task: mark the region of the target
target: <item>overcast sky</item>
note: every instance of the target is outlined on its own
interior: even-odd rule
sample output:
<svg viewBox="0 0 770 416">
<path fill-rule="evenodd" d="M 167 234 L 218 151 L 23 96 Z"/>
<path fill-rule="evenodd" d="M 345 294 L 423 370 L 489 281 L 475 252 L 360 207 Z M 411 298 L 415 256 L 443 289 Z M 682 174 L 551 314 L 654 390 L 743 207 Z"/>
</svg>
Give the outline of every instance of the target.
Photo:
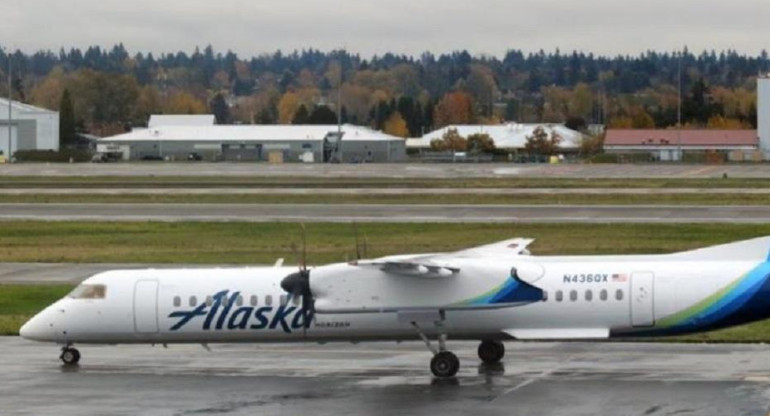
<svg viewBox="0 0 770 416">
<path fill-rule="evenodd" d="M 508 49 L 552 51 L 558 47 L 563 53 L 575 49 L 602 55 L 635 54 L 646 50 L 673 51 L 687 45 L 691 51 L 733 49 L 756 56 L 762 49 L 770 49 L 770 1 L 763 0 L 466 0 L 103 0 L 0 0 L 0 45 L 19 48 L 27 52 L 64 47 L 110 46 L 121 41 L 132 52 L 192 51 L 194 47 L 212 44 L 217 51 L 231 49 L 244 57 L 280 49 L 286 51 L 311 47 L 326 50 L 344 47 L 365 57 L 389 51 L 417 55 L 424 51 L 437 53 L 465 49 L 474 54 L 493 54 L 501 57 Z"/>
</svg>

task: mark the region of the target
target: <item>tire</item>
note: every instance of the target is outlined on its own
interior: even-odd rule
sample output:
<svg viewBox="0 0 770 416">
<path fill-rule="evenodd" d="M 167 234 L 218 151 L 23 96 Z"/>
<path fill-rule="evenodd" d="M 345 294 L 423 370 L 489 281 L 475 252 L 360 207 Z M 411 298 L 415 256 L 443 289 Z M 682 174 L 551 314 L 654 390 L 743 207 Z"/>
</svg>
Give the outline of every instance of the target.
<svg viewBox="0 0 770 416">
<path fill-rule="evenodd" d="M 73 348 L 66 348 L 62 350 L 60 358 L 65 364 L 69 365 L 73 365 L 78 363 L 80 359 L 80 354 L 78 350 Z"/>
<path fill-rule="evenodd" d="M 459 360 L 454 353 L 447 351 L 443 351 L 433 355 L 435 356 L 431 359 L 430 368 L 434 376 L 441 378 L 446 378 L 455 376 L 459 370 L 460 366 Z"/>
<path fill-rule="evenodd" d="M 482 362 L 489 364 L 494 364 L 499 363 L 502 359 L 505 353 L 505 348 L 503 343 L 498 341 L 482 341 L 478 348 L 478 355 Z"/>
</svg>

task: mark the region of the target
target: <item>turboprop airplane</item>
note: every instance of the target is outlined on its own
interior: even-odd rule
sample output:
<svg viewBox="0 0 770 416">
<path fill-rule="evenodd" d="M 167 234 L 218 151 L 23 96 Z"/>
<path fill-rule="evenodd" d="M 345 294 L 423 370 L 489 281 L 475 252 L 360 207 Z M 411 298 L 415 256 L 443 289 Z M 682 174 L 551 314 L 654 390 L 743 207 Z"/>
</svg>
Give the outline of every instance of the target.
<svg viewBox="0 0 770 416">
<path fill-rule="evenodd" d="M 479 340 L 478 355 L 484 363 L 496 363 L 504 357 L 503 340 L 596 339 L 625 336 L 643 337 L 680 334 L 731 326 L 770 317 L 770 236 L 673 254 L 641 255 L 535 256 L 526 251 L 532 240 L 519 238 L 451 253 L 394 256 L 314 267 L 276 267 L 178 270 L 123 270 L 100 273 L 88 279 L 63 298 L 33 317 L 19 331 L 24 338 L 62 344 L 61 361 L 76 365 L 81 357 L 74 344 L 150 343 L 155 344 L 234 342 L 303 342 L 401 340 L 422 340 L 433 354 L 429 367 L 436 377 L 454 377 L 461 364 L 447 346 L 448 340 Z"/>
</svg>

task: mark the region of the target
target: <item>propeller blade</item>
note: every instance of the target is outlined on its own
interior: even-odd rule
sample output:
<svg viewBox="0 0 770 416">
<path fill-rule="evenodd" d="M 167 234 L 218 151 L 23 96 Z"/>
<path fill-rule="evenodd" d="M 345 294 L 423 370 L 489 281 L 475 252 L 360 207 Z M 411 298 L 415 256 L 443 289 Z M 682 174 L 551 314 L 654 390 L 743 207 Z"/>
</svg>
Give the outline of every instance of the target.
<svg viewBox="0 0 770 416">
<path fill-rule="evenodd" d="M 362 259 L 360 243 L 359 242 L 359 238 L 358 227 L 356 222 L 353 222 L 354 234 L 355 240 L 356 256 L 356 260 L 360 260 Z"/>
<path fill-rule="evenodd" d="M 307 253 L 306 248 L 307 250 L 306 243 L 306 228 L 304 222 L 299 225 L 301 226 L 302 242 L 302 252 L 301 269 L 303 270 L 307 270 Z"/>
</svg>

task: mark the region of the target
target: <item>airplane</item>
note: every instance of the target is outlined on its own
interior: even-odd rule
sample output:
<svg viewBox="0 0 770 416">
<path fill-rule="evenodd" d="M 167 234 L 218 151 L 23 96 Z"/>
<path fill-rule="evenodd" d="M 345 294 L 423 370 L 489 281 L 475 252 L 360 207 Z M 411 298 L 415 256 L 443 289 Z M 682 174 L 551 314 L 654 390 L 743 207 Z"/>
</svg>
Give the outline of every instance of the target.
<svg viewBox="0 0 770 416">
<path fill-rule="evenodd" d="M 770 236 L 671 254 L 636 255 L 534 256 L 527 249 L 534 239 L 518 238 L 450 253 L 410 254 L 346 262 L 308 268 L 302 259 L 298 268 L 283 266 L 281 259 L 272 267 L 154 270 L 120 270 L 103 272 L 86 279 L 67 296 L 44 309 L 23 325 L 19 334 L 26 339 L 56 343 L 62 346 L 60 358 L 66 365 L 77 365 L 81 356 L 74 344 L 148 343 L 153 344 L 195 343 L 236 342 L 423 341 L 432 354 L 430 369 L 435 378 L 455 377 L 461 362 L 447 347 L 448 340 L 479 340 L 478 357 L 487 364 L 499 363 L 505 354 L 504 340 L 577 340 L 676 335 L 737 325 L 770 317 Z"/>
</svg>

